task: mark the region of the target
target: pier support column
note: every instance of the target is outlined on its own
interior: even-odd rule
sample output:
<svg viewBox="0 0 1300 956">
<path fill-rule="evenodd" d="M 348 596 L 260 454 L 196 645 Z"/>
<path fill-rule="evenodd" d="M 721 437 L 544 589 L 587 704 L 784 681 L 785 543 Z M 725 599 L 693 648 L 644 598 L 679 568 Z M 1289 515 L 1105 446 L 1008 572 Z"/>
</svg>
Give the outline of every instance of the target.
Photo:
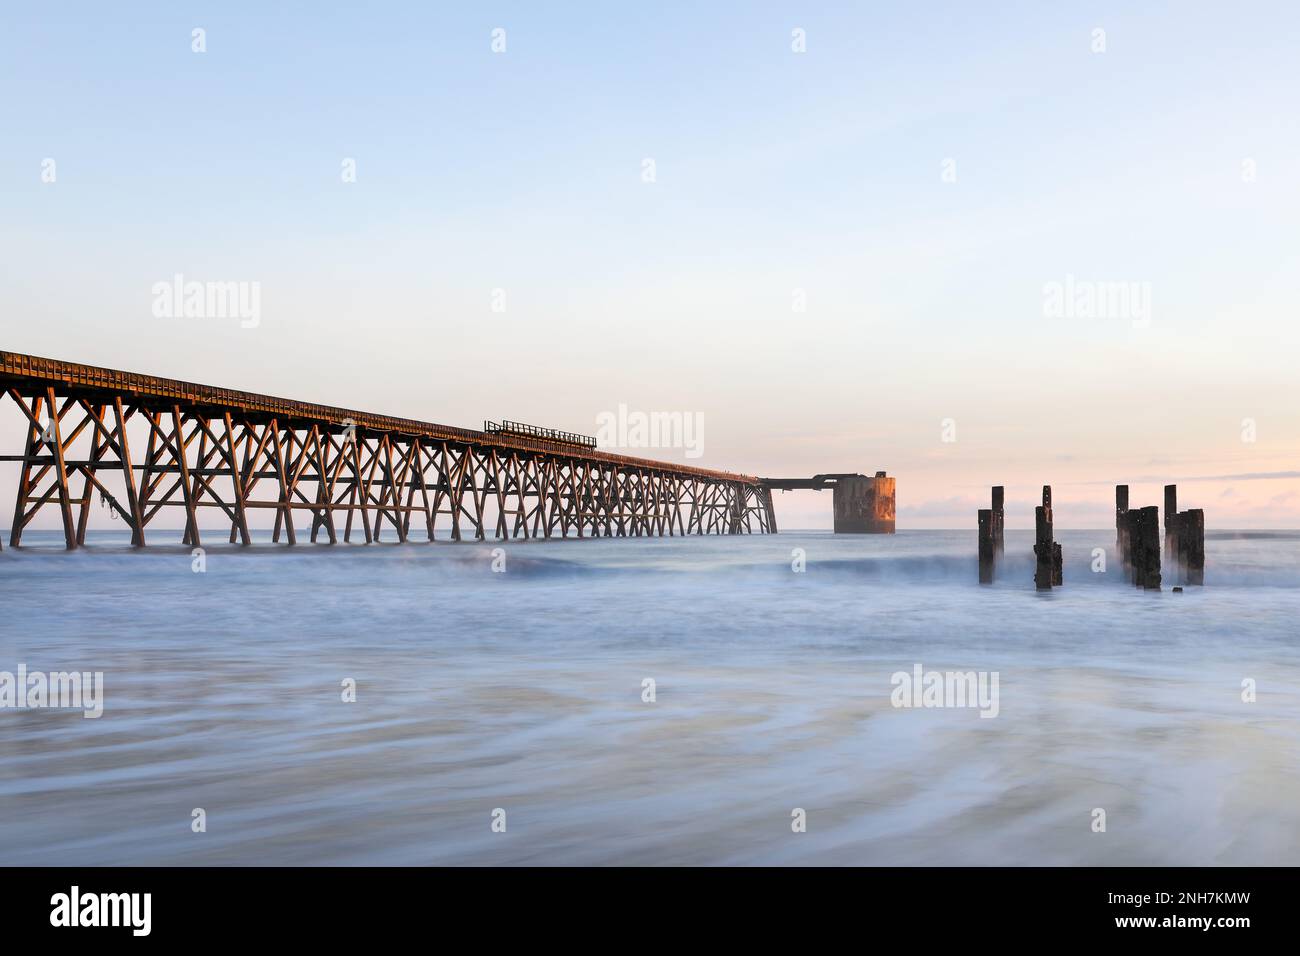
<svg viewBox="0 0 1300 956">
<path fill-rule="evenodd" d="M 989 509 L 980 509 L 977 514 L 978 526 L 978 551 L 979 583 L 984 584 L 992 584 L 994 575 L 994 557 L 995 551 L 993 510 Z"/>
<path fill-rule="evenodd" d="M 1178 537 L 1179 557 L 1186 583 L 1190 585 L 1204 585 L 1204 513 L 1202 509 L 1191 509 L 1178 515 Z"/>
<path fill-rule="evenodd" d="M 1004 486 L 992 486 L 991 515 L 993 543 L 995 554 L 1000 555 L 1004 553 Z"/>
<path fill-rule="evenodd" d="M 1038 589 L 1043 590 L 1063 585 L 1063 558 L 1061 546 L 1054 542 L 1052 495 L 1051 486 L 1044 485 L 1042 492 L 1042 505 L 1035 510 L 1036 534 L 1034 550 L 1036 558 L 1035 582 Z"/>
<path fill-rule="evenodd" d="M 1155 505 L 1128 511 L 1130 558 L 1134 585 L 1146 589 L 1161 590 L 1161 551 L 1159 510 Z"/>
<path fill-rule="evenodd" d="M 65 447 L 60 424 L 63 412 L 71 405 L 71 399 L 66 400 L 63 411 L 58 408 L 55 388 L 51 386 L 47 391 L 48 412 L 50 416 L 48 442 L 53 454 L 55 472 L 54 473 L 67 550 L 75 550 L 78 546 L 76 529 L 72 513 L 72 501 L 65 459 Z"/>
<path fill-rule="evenodd" d="M 1129 485 L 1117 485 L 1115 489 L 1116 509 L 1116 552 L 1122 568 L 1127 571 L 1130 565 L 1129 544 L 1129 523 L 1127 517 L 1129 502 Z"/>
<path fill-rule="evenodd" d="M 1038 506 L 1035 510 L 1035 539 L 1034 552 L 1037 559 L 1034 580 L 1037 590 L 1051 590 L 1053 579 L 1052 563 L 1053 555 L 1052 528 L 1049 508 Z"/>
<path fill-rule="evenodd" d="M 1179 556 L 1178 532 L 1177 489 L 1175 484 L 1164 485 L 1164 511 L 1163 515 L 1164 533 L 1164 552 L 1166 560 L 1172 563 Z"/>
</svg>

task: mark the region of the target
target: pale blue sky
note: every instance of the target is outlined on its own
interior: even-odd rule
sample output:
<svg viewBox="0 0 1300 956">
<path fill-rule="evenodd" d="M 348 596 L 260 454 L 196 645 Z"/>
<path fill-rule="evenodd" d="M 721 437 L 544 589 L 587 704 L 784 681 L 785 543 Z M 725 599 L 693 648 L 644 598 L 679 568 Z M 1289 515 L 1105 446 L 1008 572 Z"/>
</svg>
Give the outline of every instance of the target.
<svg viewBox="0 0 1300 956">
<path fill-rule="evenodd" d="M 1300 137 L 1295 3 L 951 3 L 915 4 L 412 4 L 173 4 L 8 6 L 0 18 L 0 259 L 0 347 L 464 425 L 507 416 L 592 434 L 597 414 L 619 406 L 703 414 L 706 465 L 768 475 L 886 468 L 899 477 L 900 509 L 912 525 L 965 526 L 993 482 L 1027 505 L 1038 484 L 1055 483 L 1061 524 L 1107 524 L 1108 483 L 1294 470 L 1300 431 L 1296 383 Z M 1300 481 L 1281 479 L 1197 483 L 1183 499 L 1206 508 L 1211 525 L 1300 525 Z M 174 276 L 262 283 L 262 322 L 154 318 L 150 287 Z M 1042 286 L 1066 277 L 1151 284 L 1151 328 L 1110 320 L 1045 319 Z M 785 497 L 786 526 L 829 523 L 828 502 Z M 206 29 L 207 53 L 191 53 L 192 28 Z M 1258 421 L 1258 442 L 1239 440 L 1245 417 Z M 507 312 L 491 312 L 491 289 L 506 289 Z M 42 159 L 57 161 L 57 182 L 40 182 Z M 957 442 L 940 442 L 942 419 L 957 421 Z M 506 29 L 507 52 L 490 52 L 494 27 Z M 792 29 L 806 30 L 807 53 L 791 52 Z M 341 183 L 341 162 L 356 159 L 357 182 Z M 792 290 L 805 290 L 807 313 L 791 312 Z M 655 159 L 657 182 L 641 182 L 644 158 Z M 1092 52 L 1094 27 L 1106 30 L 1106 53 Z M 941 181 L 941 163 L 955 159 L 957 182 Z"/>
</svg>

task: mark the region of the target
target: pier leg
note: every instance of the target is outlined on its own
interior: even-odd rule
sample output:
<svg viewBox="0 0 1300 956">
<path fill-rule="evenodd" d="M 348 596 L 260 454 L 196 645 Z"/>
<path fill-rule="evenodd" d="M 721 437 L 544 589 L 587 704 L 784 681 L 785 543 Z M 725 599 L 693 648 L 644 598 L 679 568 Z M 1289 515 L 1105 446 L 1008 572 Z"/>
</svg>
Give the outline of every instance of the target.
<svg viewBox="0 0 1300 956">
<path fill-rule="evenodd" d="M 232 526 L 232 535 L 237 529 L 242 546 L 247 546 L 252 543 L 246 516 L 246 496 L 242 478 L 242 471 L 238 463 L 235 446 L 235 430 L 232 417 L 229 412 L 225 412 L 223 418 L 226 431 L 224 435 L 225 447 L 222 451 L 226 458 L 230 471 L 236 520 Z"/>
<path fill-rule="evenodd" d="M 28 518 L 26 511 L 27 500 L 33 489 L 32 470 L 33 461 L 40 446 L 43 428 L 40 423 L 43 401 L 43 397 L 38 394 L 32 399 L 22 468 L 18 484 L 15 510 L 10 539 L 10 546 L 16 548 L 20 546 L 22 533 L 26 525 Z M 21 398 L 14 392 L 15 401 L 22 407 Z"/>
<path fill-rule="evenodd" d="M 50 430 L 49 443 L 54 455 L 55 476 L 67 550 L 75 550 L 78 545 L 76 530 L 72 513 L 72 501 L 69 487 L 61 428 L 61 412 L 57 407 L 56 391 L 52 386 L 47 389 L 47 400 L 50 417 Z"/>
<path fill-rule="evenodd" d="M 182 543 L 187 547 L 198 548 L 202 546 L 197 521 L 197 513 L 195 505 L 195 495 L 188 463 L 188 443 L 185 437 L 183 418 L 179 405 L 172 405 L 171 410 L 173 429 L 175 464 L 180 470 L 180 483 L 186 515 L 186 530 Z"/>
<path fill-rule="evenodd" d="M 1177 491 L 1175 484 L 1164 485 L 1164 552 L 1166 559 L 1172 562 L 1177 559 L 1179 552 L 1177 537 L 1178 529 Z"/>
<path fill-rule="evenodd" d="M 114 397 L 114 418 L 119 447 L 119 456 L 122 466 L 128 504 L 132 517 L 132 547 L 141 547 L 145 546 L 144 529 L 144 518 L 136 488 L 134 472 L 126 430 L 126 421 L 129 416 L 125 411 L 120 397 Z"/>
<path fill-rule="evenodd" d="M 1038 590 L 1051 590 L 1053 578 L 1053 555 L 1052 528 L 1050 507 L 1038 506 L 1035 510 L 1035 540 L 1034 551 L 1036 558 L 1035 585 Z"/>
<path fill-rule="evenodd" d="M 1173 549 L 1172 554 L 1166 552 L 1166 562 L 1172 574 L 1176 574 L 1177 583 L 1186 584 L 1187 560 L 1187 544 L 1186 537 L 1183 532 L 1187 518 L 1187 512 L 1174 514 L 1172 518 L 1166 517 L 1167 526 L 1172 529 L 1173 539 Z M 1167 550 L 1170 543 L 1167 539 L 1166 544 Z"/>
<path fill-rule="evenodd" d="M 994 556 L 995 552 L 993 511 L 989 509 L 980 509 L 977 516 L 978 522 L 978 548 L 979 580 L 980 584 L 992 584 L 994 575 Z"/>
<path fill-rule="evenodd" d="M 1117 485 L 1115 489 L 1116 509 L 1116 554 L 1122 568 L 1127 572 L 1130 566 L 1129 543 L 1129 522 L 1127 518 L 1129 501 L 1129 485 Z"/>
<path fill-rule="evenodd" d="M 1204 585 L 1204 513 L 1202 509 L 1192 509 L 1183 513 L 1179 531 L 1179 543 L 1183 550 L 1186 581 L 1187 585 Z"/>
<path fill-rule="evenodd" d="M 281 439 L 278 421 L 274 419 L 270 422 L 274 457 L 274 463 L 278 485 L 279 497 L 273 533 L 273 543 L 279 543 L 281 528 L 286 529 L 288 545 L 296 545 L 296 537 L 290 505 L 291 497 L 286 472 L 287 458 L 285 444 Z M 288 444 L 292 445 L 293 432 L 287 434 Z"/>
<path fill-rule="evenodd" d="M 1044 485 L 1042 492 L 1042 506 L 1036 509 L 1036 539 L 1034 549 L 1036 561 L 1035 583 L 1039 590 L 1048 589 L 1054 586 L 1060 586 L 1063 582 L 1061 546 L 1053 541 L 1053 524 L 1052 493 L 1050 485 Z"/>
<path fill-rule="evenodd" d="M 103 404 L 93 405 L 84 405 L 87 416 L 95 422 L 91 432 L 90 460 L 83 470 L 83 482 L 76 528 L 76 538 L 78 546 L 84 546 L 88 527 L 88 521 L 96 485 L 94 478 L 97 464 L 109 449 L 107 441 L 104 437 L 106 408 Z"/>
<path fill-rule="evenodd" d="M 1130 549 L 1134 585 L 1145 589 L 1156 590 L 1161 589 L 1161 552 L 1159 510 L 1155 505 L 1130 511 Z"/>
<path fill-rule="evenodd" d="M 992 486 L 991 513 L 993 542 L 995 553 L 999 555 L 1004 553 L 1004 486 Z"/>
</svg>

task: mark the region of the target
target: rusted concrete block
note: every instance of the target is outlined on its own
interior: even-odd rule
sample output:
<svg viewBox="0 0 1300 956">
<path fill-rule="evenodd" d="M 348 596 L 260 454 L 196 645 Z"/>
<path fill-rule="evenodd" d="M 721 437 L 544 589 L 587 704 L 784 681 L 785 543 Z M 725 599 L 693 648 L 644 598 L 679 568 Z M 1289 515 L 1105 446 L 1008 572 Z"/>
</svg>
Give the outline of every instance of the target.
<svg viewBox="0 0 1300 956">
<path fill-rule="evenodd" d="M 833 487 L 834 533 L 882 533 L 891 534 L 895 532 L 895 479 L 887 476 L 881 471 L 873 477 L 857 476 L 839 478 Z"/>
</svg>

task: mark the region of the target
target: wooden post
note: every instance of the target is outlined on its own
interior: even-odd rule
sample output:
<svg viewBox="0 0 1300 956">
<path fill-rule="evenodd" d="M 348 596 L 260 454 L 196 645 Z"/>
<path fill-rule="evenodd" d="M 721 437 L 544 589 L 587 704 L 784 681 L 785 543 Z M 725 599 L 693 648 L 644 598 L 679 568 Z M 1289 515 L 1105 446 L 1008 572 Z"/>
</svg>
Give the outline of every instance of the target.
<svg viewBox="0 0 1300 956">
<path fill-rule="evenodd" d="M 1115 491 L 1116 503 L 1116 551 L 1122 567 L 1127 571 L 1130 565 L 1129 554 L 1129 523 L 1127 519 L 1129 500 L 1129 485 L 1116 485 Z"/>
<path fill-rule="evenodd" d="M 1192 509 L 1180 514 L 1179 532 L 1180 562 L 1183 566 L 1186 584 L 1191 585 L 1204 585 L 1204 513 L 1202 509 Z"/>
<path fill-rule="evenodd" d="M 991 511 L 992 535 L 995 554 L 1004 554 L 1004 486 L 992 486 L 992 506 Z"/>
<path fill-rule="evenodd" d="M 1050 506 L 1038 506 L 1035 510 L 1035 540 L 1034 551 L 1036 558 L 1035 585 L 1038 590 L 1050 590 L 1053 582 L 1053 556 L 1052 527 Z"/>
<path fill-rule="evenodd" d="M 1046 485 L 1043 488 L 1043 505 L 1047 513 L 1048 528 L 1049 536 L 1053 538 L 1052 549 L 1052 585 L 1060 587 L 1063 583 L 1063 561 L 1061 545 L 1054 542 L 1054 517 L 1052 505 L 1052 492 L 1050 486 Z"/>
<path fill-rule="evenodd" d="M 978 520 L 978 544 L 979 582 L 984 585 L 993 583 L 995 546 L 994 531 L 994 512 L 990 509 L 980 509 L 977 516 Z"/>
<path fill-rule="evenodd" d="M 1125 573 L 1131 583 L 1135 583 L 1136 579 L 1135 569 L 1132 563 L 1132 552 L 1131 543 L 1135 540 L 1134 536 L 1137 526 L 1138 515 L 1136 511 L 1126 510 L 1122 516 L 1122 527 L 1120 531 L 1120 539 L 1123 545 L 1124 555 L 1123 565 Z"/>
<path fill-rule="evenodd" d="M 1178 526 L 1177 493 L 1175 484 L 1164 485 L 1164 552 L 1166 557 L 1171 563 L 1177 559 L 1179 553 L 1178 538 Z"/>
<path fill-rule="evenodd" d="M 1052 575 L 1052 587 L 1059 588 L 1063 582 L 1061 548 L 1054 539 L 1053 525 L 1057 523 L 1052 514 L 1052 485 L 1043 485 L 1043 509 L 1048 521 L 1048 538 L 1047 542 L 1049 567 Z"/>
<path fill-rule="evenodd" d="M 1166 526 L 1172 534 L 1172 543 L 1167 536 L 1166 547 L 1173 545 L 1173 554 L 1166 553 L 1166 561 L 1171 575 L 1176 575 L 1179 584 L 1186 584 L 1187 547 L 1183 532 L 1187 518 L 1187 512 L 1173 514 L 1172 518 L 1165 516 Z"/>
<path fill-rule="evenodd" d="M 1155 505 L 1130 511 L 1130 551 L 1134 585 L 1146 589 L 1159 590 L 1161 586 L 1160 556 L 1161 552 L 1159 510 Z"/>
</svg>

